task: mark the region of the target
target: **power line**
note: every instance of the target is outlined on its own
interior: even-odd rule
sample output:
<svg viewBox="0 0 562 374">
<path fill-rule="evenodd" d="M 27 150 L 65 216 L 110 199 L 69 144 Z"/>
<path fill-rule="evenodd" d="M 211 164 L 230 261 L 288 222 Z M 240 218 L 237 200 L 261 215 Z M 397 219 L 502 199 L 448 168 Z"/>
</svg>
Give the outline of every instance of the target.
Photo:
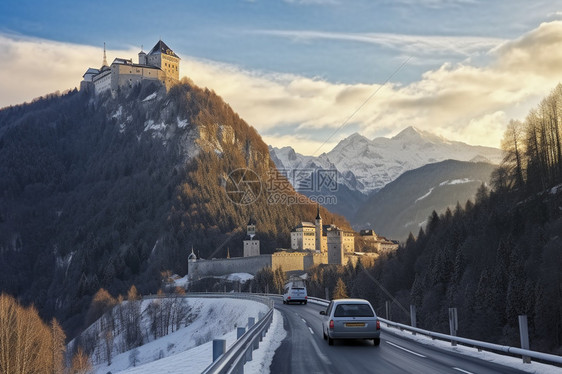
<svg viewBox="0 0 562 374">
<path fill-rule="evenodd" d="M 362 108 L 364 106 L 389 82 L 409 61 L 413 57 L 410 56 L 397 68 L 389 75 L 382 85 L 379 86 L 360 106 L 340 125 L 316 150 L 312 155 L 315 156 L 318 151 L 338 132 L 343 128 L 348 125 L 349 122 Z"/>
</svg>

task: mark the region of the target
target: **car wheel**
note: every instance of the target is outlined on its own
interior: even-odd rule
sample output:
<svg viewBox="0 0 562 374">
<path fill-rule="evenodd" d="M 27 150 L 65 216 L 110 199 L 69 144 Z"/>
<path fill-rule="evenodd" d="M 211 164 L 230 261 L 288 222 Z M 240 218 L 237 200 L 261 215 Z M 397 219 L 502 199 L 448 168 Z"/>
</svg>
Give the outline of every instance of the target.
<svg viewBox="0 0 562 374">
<path fill-rule="evenodd" d="M 380 344 L 380 338 L 375 338 L 373 339 L 374 343 L 374 346 L 379 346 Z"/>
<path fill-rule="evenodd" d="M 333 339 L 328 335 L 327 337 L 328 343 L 330 346 L 334 345 L 334 339 Z"/>
<path fill-rule="evenodd" d="M 286 304 L 286 302 L 287 301 L 283 300 L 283 304 Z"/>
<path fill-rule="evenodd" d="M 323 339 L 326 340 L 327 338 L 327 336 L 325 332 L 324 333 L 324 328 L 323 330 Z"/>
<path fill-rule="evenodd" d="M 307 303 L 307 301 L 304 301 L 305 306 Z"/>
</svg>

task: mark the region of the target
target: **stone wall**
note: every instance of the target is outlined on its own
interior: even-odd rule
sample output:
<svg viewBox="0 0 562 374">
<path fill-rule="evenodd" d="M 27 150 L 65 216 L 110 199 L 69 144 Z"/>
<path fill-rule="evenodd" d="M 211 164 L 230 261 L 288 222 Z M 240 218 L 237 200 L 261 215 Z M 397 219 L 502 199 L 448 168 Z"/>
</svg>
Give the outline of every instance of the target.
<svg viewBox="0 0 562 374">
<path fill-rule="evenodd" d="M 227 259 L 202 260 L 190 261 L 188 263 L 188 276 L 193 279 L 197 279 L 206 276 L 219 276 L 228 274 L 241 272 L 254 274 L 261 269 L 267 266 L 272 266 L 272 255 L 259 255 L 261 256 L 247 257 L 239 257 Z"/>
</svg>

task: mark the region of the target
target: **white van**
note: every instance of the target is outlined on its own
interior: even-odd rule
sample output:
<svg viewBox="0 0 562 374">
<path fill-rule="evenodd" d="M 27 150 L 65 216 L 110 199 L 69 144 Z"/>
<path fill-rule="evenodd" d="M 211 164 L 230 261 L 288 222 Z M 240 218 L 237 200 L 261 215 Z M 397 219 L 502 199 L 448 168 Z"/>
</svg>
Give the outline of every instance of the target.
<svg viewBox="0 0 562 374">
<path fill-rule="evenodd" d="M 307 292 L 306 287 L 304 281 L 291 281 L 286 284 L 284 288 L 283 299 L 283 303 L 286 304 L 293 302 L 298 302 L 301 304 L 307 304 Z"/>
</svg>

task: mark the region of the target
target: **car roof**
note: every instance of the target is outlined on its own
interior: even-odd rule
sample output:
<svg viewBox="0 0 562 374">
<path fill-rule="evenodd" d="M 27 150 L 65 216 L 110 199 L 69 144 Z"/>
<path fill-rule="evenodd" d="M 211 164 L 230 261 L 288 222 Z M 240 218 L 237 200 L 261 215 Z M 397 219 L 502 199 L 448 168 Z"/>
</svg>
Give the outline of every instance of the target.
<svg viewBox="0 0 562 374">
<path fill-rule="evenodd" d="M 369 304 L 370 306 L 370 302 L 364 299 L 357 299 L 349 298 L 347 299 L 337 299 L 331 300 L 335 303 L 339 303 L 338 304 L 342 303 L 353 304 Z"/>
</svg>

